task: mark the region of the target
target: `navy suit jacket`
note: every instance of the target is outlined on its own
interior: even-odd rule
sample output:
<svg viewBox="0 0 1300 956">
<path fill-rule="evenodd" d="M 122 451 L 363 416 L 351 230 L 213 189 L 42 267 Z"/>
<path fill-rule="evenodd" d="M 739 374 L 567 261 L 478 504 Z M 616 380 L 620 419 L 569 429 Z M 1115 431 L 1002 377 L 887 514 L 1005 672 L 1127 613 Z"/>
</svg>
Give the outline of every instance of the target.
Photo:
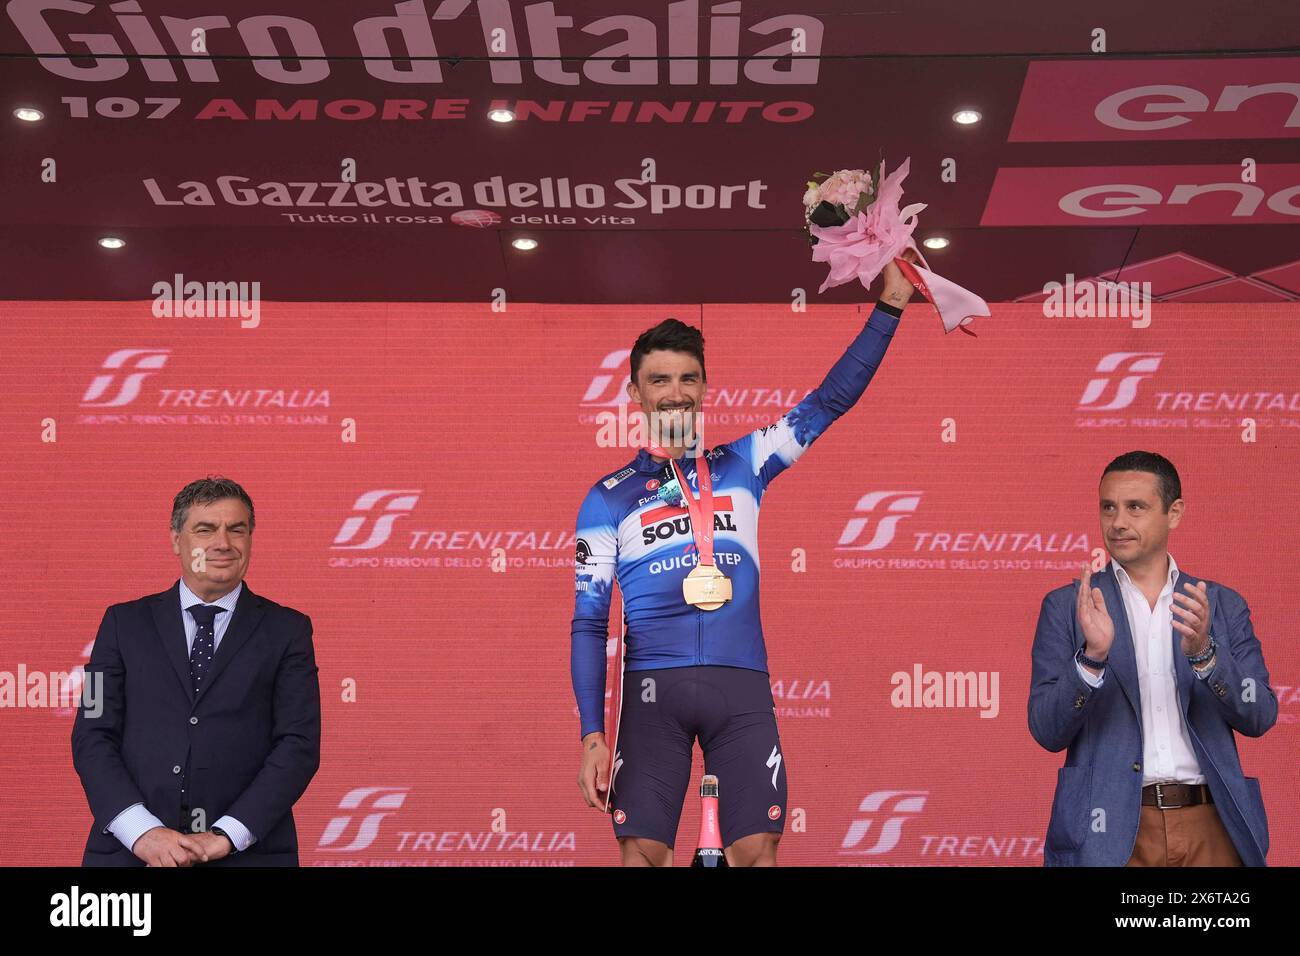
<svg viewBox="0 0 1300 956">
<path fill-rule="evenodd" d="M 296 829 L 291 809 L 318 770 L 321 730 L 319 689 L 310 617 L 253 593 L 246 581 L 214 659 L 207 684 L 197 700 L 192 689 L 178 582 L 165 592 L 110 606 L 104 614 L 86 670 L 86 682 L 102 679 L 102 715 L 92 718 L 83 704 L 77 713 L 72 734 L 73 761 L 94 818 L 83 856 L 83 865 L 117 866 L 144 865 L 106 828 L 122 810 L 140 801 L 168 827 L 188 832 L 181 815 L 181 788 L 186 766 L 189 770 L 188 806 L 205 811 L 207 827 L 226 813 L 242 823 L 257 839 L 249 848 L 209 865 L 298 865 Z"/>
<path fill-rule="evenodd" d="M 1139 825 L 1144 752 L 1136 655 L 1125 606 L 1111 562 L 1091 578 L 1101 590 L 1116 632 L 1101 687 L 1094 689 L 1079 676 L 1073 655 L 1085 644 L 1075 614 L 1078 580 L 1049 592 L 1043 600 L 1032 650 L 1032 676 L 1028 710 L 1029 728 L 1036 741 L 1050 752 L 1068 751 L 1064 765 L 1059 771 L 1044 850 L 1045 865 L 1086 866 L 1124 866 L 1132 855 Z M 1205 580 L 1211 612 L 1210 633 L 1218 643 L 1215 668 L 1203 679 L 1194 674 L 1180 646 L 1181 635 L 1170 627 L 1179 706 L 1195 754 L 1218 813 L 1244 865 L 1265 866 L 1269 842 L 1266 814 L 1257 778 L 1243 776 L 1234 731 L 1257 738 L 1274 725 L 1279 710 L 1245 599 L 1231 588 Z M 1202 580 L 1179 569 L 1173 593 L 1185 593 L 1183 584 Z"/>
</svg>

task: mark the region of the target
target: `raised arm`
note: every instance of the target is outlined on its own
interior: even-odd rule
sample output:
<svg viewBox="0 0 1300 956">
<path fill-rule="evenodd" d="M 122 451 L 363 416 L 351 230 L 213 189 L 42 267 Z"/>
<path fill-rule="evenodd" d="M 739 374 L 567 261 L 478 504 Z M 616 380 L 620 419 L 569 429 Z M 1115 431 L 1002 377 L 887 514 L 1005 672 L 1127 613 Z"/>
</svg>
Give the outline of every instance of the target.
<svg viewBox="0 0 1300 956">
<path fill-rule="evenodd" d="M 858 401 L 877 370 L 900 319 L 901 311 L 883 303 L 878 303 L 865 326 L 817 388 L 775 422 L 760 428 L 731 443 L 730 448 L 747 462 L 764 487 L 795 462 L 828 427 Z"/>
<path fill-rule="evenodd" d="M 914 290 L 899 268 L 890 262 L 882 274 L 885 280 L 884 290 L 866 324 L 816 389 L 774 423 L 762 427 L 729 444 L 730 449 L 747 461 L 763 487 L 797 460 L 824 431 L 859 400 L 877 371 L 901 318 L 902 311 Z M 908 249 L 907 258 L 914 259 L 915 253 Z"/>
</svg>

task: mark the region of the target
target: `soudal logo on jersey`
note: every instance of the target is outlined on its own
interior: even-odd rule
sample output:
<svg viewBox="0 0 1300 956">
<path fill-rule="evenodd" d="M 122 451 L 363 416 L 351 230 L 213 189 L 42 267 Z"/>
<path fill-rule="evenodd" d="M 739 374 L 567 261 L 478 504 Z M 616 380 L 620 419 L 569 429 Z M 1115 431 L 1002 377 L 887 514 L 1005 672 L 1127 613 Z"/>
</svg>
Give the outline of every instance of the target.
<svg viewBox="0 0 1300 956">
<path fill-rule="evenodd" d="M 684 509 L 667 506 L 648 510 L 640 516 L 643 543 L 648 545 L 680 535 L 690 536 L 692 533 L 689 513 Z M 731 496 L 721 496 L 714 499 L 714 532 L 724 531 L 739 532 L 733 520 L 733 508 Z"/>
</svg>

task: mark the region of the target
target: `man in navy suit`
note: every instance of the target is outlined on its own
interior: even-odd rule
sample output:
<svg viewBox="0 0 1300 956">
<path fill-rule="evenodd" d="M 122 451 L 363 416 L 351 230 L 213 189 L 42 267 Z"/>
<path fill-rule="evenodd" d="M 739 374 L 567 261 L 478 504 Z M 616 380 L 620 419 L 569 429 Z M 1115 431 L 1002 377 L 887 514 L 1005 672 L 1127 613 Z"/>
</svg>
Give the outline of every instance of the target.
<svg viewBox="0 0 1300 956">
<path fill-rule="evenodd" d="M 1081 582 L 1052 590 L 1044 599 L 1033 644 L 1028 723 L 1035 740 L 1050 752 L 1068 751 L 1059 772 L 1044 851 L 1045 865 L 1156 866 L 1264 866 L 1269 843 L 1266 814 L 1257 778 L 1243 776 L 1234 733 L 1258 738 L 1276 723 L 1278 707 L 1246 601 L 1232 588 L 1182 572 L 1167 549 L 1168 533 L 1179 525 L 1184 509 L 1179 476 L 1171 462 L 1157 454 L 1137 450 L 1118 457 L 1105 468 L 1100 485 L 1101 532 L 1112 559 L 1094 581 L 1085 563 Z"/>
<path fill-rule="evenodd" d="M 235 481 L 210 477 L 188 484 L 175 498 L 171 522 L 172 549 L 179 559 L 182 578 L 165 592 L 108 607 L 101 623 L 84 679 L 99 686 L 102 712 L 96 717 L 83 700 L 72 733 L 73 760 L 94 818 L 82 860 L 84 866 L 183 866 L 220 861 L 220 865 L 298 865 L 297 838 L 291 809 L 318 769 L 321 727 L 319 690 L 310 617 L 253 593 L 243 581 L 249 563 L 255 519 L 252 500 Z"/>
</svg>

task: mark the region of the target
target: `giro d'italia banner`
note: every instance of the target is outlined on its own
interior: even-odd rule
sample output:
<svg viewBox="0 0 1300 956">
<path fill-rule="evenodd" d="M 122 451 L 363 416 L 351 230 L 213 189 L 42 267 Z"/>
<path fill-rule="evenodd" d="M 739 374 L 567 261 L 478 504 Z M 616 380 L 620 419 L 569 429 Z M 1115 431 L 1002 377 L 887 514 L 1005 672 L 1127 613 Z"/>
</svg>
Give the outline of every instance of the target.
<svg viewBox="0 0 1300 956">
<path fill-rule="evenodd" d="M 173 495 L 191 480 L 215 472 L 241 482 L 256 503 L 257 527 L 247 581 L 257 592 L 312 616 L 323 701 L 322 766 L 295 811 L 304 866 L 615 864 L 618 860 L 609 819 L 585 806 L 577 787 L 579 725 L 568 675 L 577 507 L 589 487 L 633 457 L 625 388 L 628 354 L 638 332 L 671 315 L 702 327 L 707 343 L 706 445 L 730 441 L 773 421 L 815 387 L 863 323 L 871 306 L 621 305 L 261 303 L 258 317 L 166 315 L 144 302 L 3 302 L 0 481 L 8 546 L 0 568 L 0 864 L 77 864 L 91 819 L 70 758 L 70 701 L 105 607 L 170 587 L 178 573 L 167 530 Z M 1293 772 L 1300 733 L 1297 462 L 1300 458 L 1300 331 L 1288 306 L 1157 303 L 1143 322 L 1071 316 L 1038 303 L 994 304 L 975 337 L 943 335 L 930 305 L 914 299 L 865 397 L 768 489 L 761 538 L 763 620 L 791 796 L 782 862 L 812 865 L 1039 865 L 1060 755 L 1039 749 L 1026 726 L 1031 644 L 1042 598 L 1100 552 L 1097 487 L 1104 464 L 1129 449 L 1160 451 L 1179 468 L 1188 509 L 1169 546 L 1181 569 L 1236 588 L 1247 599 L 1280 707 L 1277 726 L 1262 738 L 1236 737 L 1246 774 L 1260 778 L 1275 864 L 1300 864 Z M 699 804 L 688 799 L 678 836 L 677 862 L 690 856 Z"/>
<path fill-rule="evenodd" d="M 1289 0 L 1254 0 L 1249 15 L 1225 17 L 1215 0 L 1189 0 L 1099 29 L 1095 5 L 1058 5 L 1047 19 L 1031 4 L 1003 10 L 989 30 L 990 4 L 954 4 L 939 17 L 926 5 L 840 0 L 812 4 L 773 0 L 622 2 L 618 0 L 365 0 L 328 4 L 294 0 L 175 4 L 10 0 L 0 11 L 0 89 L 41 121 L 0 127 L 0 241 L 9 240 L 11 299 L 101 298 L 106 281 L 118 300 L 144 297 L 155 276 L 132 254 L 81 266 L 78 250 L 105 232 L 186 260 L 185 273 L 206 273 L 216 246 L 240 277 L 255 271 L 268 299 L 368 301 L 380 287 L 389 301 L 476 301 L 529 282 L 528 301 L 629 303 L 665 299 L 653 283 L 668 273 L 685 299 L 777 301 L 810 280 L 790 268 L 792 245 L 775 240 L 800 228 L 798 198 L 813 170 L 912 163 L 907 200 L 930 204 L 925 224 L 954 240 L 941 273 L 992 301 L 1019 301 L 1051 282 L 1182 256 L 1195 261 L 1161 275 L 1184 301 L 1295 302 L 1300 295 L 1300 264 L 1280 233 L 1257 227 L 1300 223 L 1300 159 L 1295 148 L 1295 57 L 1277 53 L 1223 57 L 1217 50 L 1283 50 L 1297 45 Z M 546 267 L 501 253 L 502 238 L 545 236 Z M 621 279 L 572 293 L 571 276 L 618 268 Z M 339 248 L 368 250 L 368 287 Z M 743 293 L 712 294 L 732 271 L 744 271 Z M 877 130 L 875 103 L 907 103 Z M 720 228 L 745 265 L 718 258 Z M 953 126 L 953 112 L 976 108 L 979 126 Z"/>
</svg>

